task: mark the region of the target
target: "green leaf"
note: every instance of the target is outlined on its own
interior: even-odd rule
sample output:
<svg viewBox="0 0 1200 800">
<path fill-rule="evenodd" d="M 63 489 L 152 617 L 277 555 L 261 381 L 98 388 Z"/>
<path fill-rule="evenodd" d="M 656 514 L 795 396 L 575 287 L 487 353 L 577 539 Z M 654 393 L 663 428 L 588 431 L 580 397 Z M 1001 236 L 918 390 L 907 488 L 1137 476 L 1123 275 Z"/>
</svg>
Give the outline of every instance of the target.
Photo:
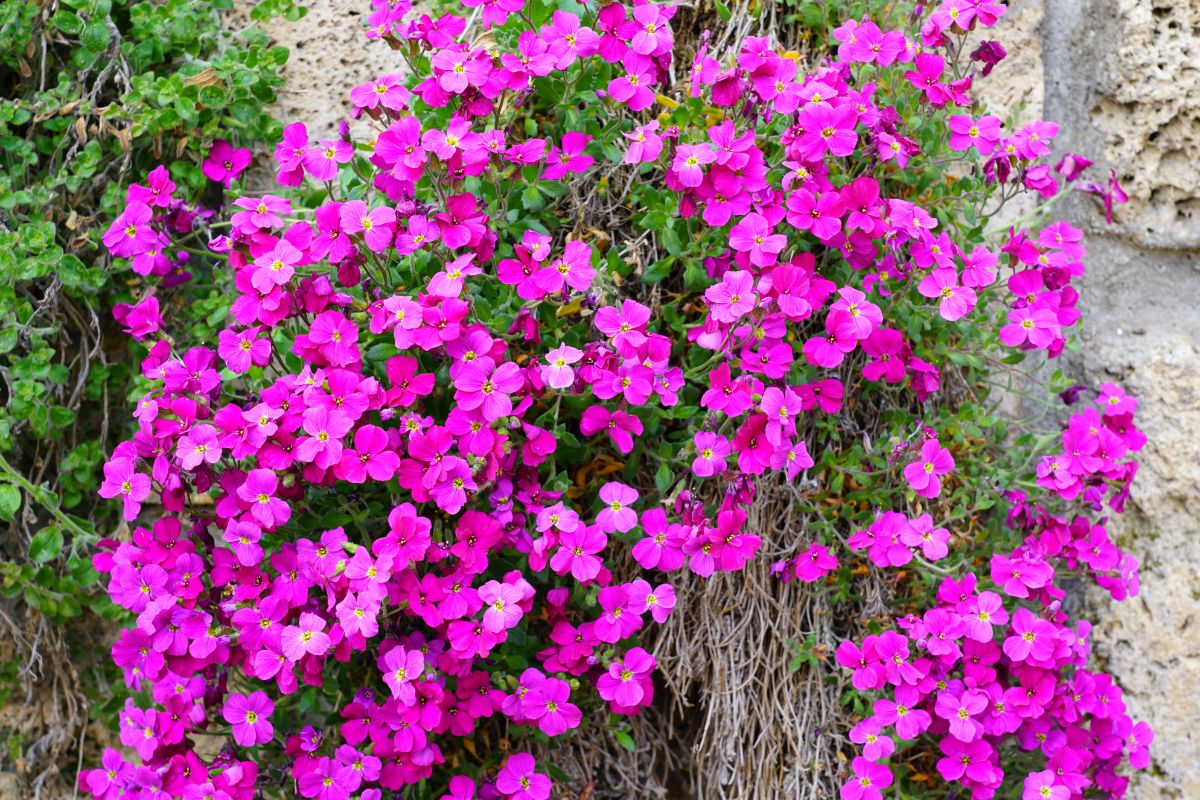
<svg viewBox="0 0 1200 800">
<path fill-rule="evenodd" d="M 22 496 L 20 491 L 16 486 L 7 485 L 0 485 L 0 519 L 7 521 L 11 521 L 20 507 Z"/>
<path fill-rule="evenodd" d="M 643 273 L 642 279 L 644 283 L 651 284 L 656 284 L 662 281 L 670 274 L 671 268 L 674 264 L 676 260 L 674 256 L 667 257 L 648 266 Z"/>
<path fill-rule="evenodd" d="M 673 474 L 668 464 L 664 462 L 659 465 L 655 475 L 655 485 L 660 494 L 665 494 L 673 483 Z"/>
<path fill-rule="evenodd" d="M 36 564 L 43 564 L 53 559 L 61 552 L 64 542 L 62 533 L 58 526 L 52 525 L 44 528 L 34 535 L 29 548 L 30 559 Z"/>
<path fill-rule="evenodd" d="M 614 730 L 613 733 L 615 739 L 621 747 L 631 752 L 636 749 L 636 744 L 629 734 L 620 730 Z"/>
</svg>

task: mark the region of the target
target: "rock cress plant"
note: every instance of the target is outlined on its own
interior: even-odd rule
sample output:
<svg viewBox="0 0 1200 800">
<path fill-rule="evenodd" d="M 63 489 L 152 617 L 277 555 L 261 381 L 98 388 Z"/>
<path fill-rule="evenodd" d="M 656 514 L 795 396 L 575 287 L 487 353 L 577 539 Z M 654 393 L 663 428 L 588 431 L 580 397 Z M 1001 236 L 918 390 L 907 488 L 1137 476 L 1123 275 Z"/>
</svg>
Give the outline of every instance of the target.
<svg viewBox="0 0 1200 800">
<path fill-rule="evenodd" d="M 973 61 L 987 73 L 1004 55 L 993 41 L 967 55 L 965 33 L 994 25 L 1006 6 L 986 0 L 949 0 L 931 8 L 851 18 L 832 31 L 836 56 L 810 64 L 754 35 L 718 52 L 706 34 L 687 59 L 676 52 L 675 7 L 646 2 L 561 7 L 532 0 L 472 0 L 459 13 L 423 14 L 380 0 L 367 34 L 390 45 L 409 67 L 352 89 L 353 116 L 374 127 L 370 139 L 312 137 L 301 121 L 287 126 L 274 154 L 281 194 L 237 197 L 211 250 L 225 259 L 215 275 L 230 287 L 227 326 L 213 343 L 174 338 L 154 290 L 116 316 L 144 348 L 136 434 L 111 454 L 102 489 L 135 522 L 151 498 L 163 511 L 94 557 L 113 600 L 136 618 L 112 648 L 131 692 L 119 725 L 139 764 L 111 749 L 79 782 L 97 798 L 374 798 L 410 787 L 408 796 L 546 799 L 560 770 L 531 754 L 583 725 L 611 724 L 654 703 L 656 659 L 639 634 L 668 620 L 677 601 L 668 573 L 738 572 L 763 545 L 746 515 L 765 480 L 799 482 L 836 453 L 829 432 L 866 397 L 886 397 L 893 452 L 873 473 L 872 522 L 848 537 L 809 542 L 776 568 L 782 578 L 826 583 L 843 558 L 948 575 L 919 611 L 836 652 L 872 705 L 849 734 L 863 749 L 846 770 L 843 798 L 875 800 L 896 780 L 889 758 L 902 747 L 981 799 L 1008 787 L 1030 799 L 1122 795 L 1119 761 L 1145 766 L 1149 730 L 1128 720 L 1112 680 L 1087 669 L 1087 627 L 1067 620 L 1055 576 L 1082 569 L 1119 597 L 1136 590 L 1136 567 L 1085 514 L 1088 506 L 1119 508 L 1134 472 L 1133 399 L 1104 386 L 1100 409 L 1077 414 L 1024 493 L 1010 486 L 1010 524 L 1023 541 L 978 578 L 951 545 L 950 507 L 982 472 L 970 443 L 940 410 L 939 397 L 976 355 L 930 361 L 958 348 L 1062 351 L 1079 316 L 1072 280 L 1083 274 L 1081 233 L 1062 221 L 986 241 L 979 217 L 1023 190 L 1054 199 L 1073 187 L 1119 200 L 1119 189 L 1079 181 L 1079 157 L 1047 163 L 1056 126 L 1041 120 L 1011 131 L 972 104 Z M 163 169 L 130 189 L 127 208 L 104 238 L 114 255 L 136 259 L 171 248 L 173 183 Z M 623 242 L 585 222 L 584 186 L 596 203 L 625 186 L 643 239 Z M 216 141 L 204 173 L 226 186 L 249 159 Z M 948 155 L 963 168 L 962 191 L 931 187 L 931 160 Z M 669 255 L 648 265 L 634 256 L 648 236 Z M 193 746 L 200 733 L 229 736 L 217 754 Z"/>
</svg>

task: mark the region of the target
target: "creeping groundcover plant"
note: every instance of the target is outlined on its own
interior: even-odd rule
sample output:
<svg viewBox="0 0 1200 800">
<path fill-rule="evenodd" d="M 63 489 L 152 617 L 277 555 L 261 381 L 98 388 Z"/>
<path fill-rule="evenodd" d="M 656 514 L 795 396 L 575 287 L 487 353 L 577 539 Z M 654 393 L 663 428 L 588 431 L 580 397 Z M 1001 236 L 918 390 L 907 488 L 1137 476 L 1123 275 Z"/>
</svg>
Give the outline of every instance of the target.
<svg viewBox="0 0 1200 800">
<path fill-rule="evenodd" d="M 766 36 L 727 34 L 753 17 L 718 3 L 709 21 L 669 4 L 475 0 L 421 14 L 403 0 L 377 0 L 366 35 L 394 51 L 398 70 L 350 90 L 349 123 L 326 135 L 291 122 L 274 151 L 275 193 L 245 194 L 239 179 L 252 155 L 217 140 L 201 169 L 232 201 L 180 197 L 165 167 L 134 186 L 103 241 L 145 278 L 137 302 L 114 309 L 141 369 L 133 435 L 106 461 L 101 495 L 121 502 L 133 534 L 103 541 L 93 561 L 130 621 L 111 649 L 129 694 L 118 722 L 122 744 L 79 774 L 80 787 L 98 798 L 500 798 L 542 800 L 571 788 L 555 744 L 596 728 L 629 742 L 625 720 L 662 701 L 654 629 L 670 622 L 680 587 L 782 551 L 773 572 L 852 609 L 867 577 L 884 587 L 894 613 L 859 620 L 827 660 L 843 669 L 845 718 L 828 721 L 847 757 L 832 770 L 846 800 L 925 796 L 1050 798 L 1123 797 L 1130 767 L 1147 767 L 1150 729 L 1129 719 L 1114 681 L 1089 665 L 1089 625 L 1067 615 L 1064 585 L 1088 577 L 1118 600 L 1137 592 L 1137 561 L 1113 544 L 1103 514 L 1122 510 L 1144 440 L 1132 422 L 1137 402 L 1116 387 L 1053 386 L 1075 411 L 1060 431 L 1017 431 L 990 414 L 989 395 L 1031 353 L 1052 360 L 1071 344 L 1085 252 L 1079 229 L 1047 216 L 1050 205 L 1074 190 L 1121 202 L 1119 186 L 1085 181 L 1082 156 L 1050 157 L 1055 124 L 1003 122 L 972 101 L 972 88 L 1005 59 L 1002 46 L 981 36 L 1006 10 L 998 1 L 815 4 L 801 15 L 809 45 L 794 51 Z M 786 484 L 821 522 L 780 544 L 747 523 L 756 500 Z M 174 285 L 200 280 L 227 296 L 215 342 L 174 327 Z M 162 267 L 186 252 L 187 270 Z"/>
</svg>

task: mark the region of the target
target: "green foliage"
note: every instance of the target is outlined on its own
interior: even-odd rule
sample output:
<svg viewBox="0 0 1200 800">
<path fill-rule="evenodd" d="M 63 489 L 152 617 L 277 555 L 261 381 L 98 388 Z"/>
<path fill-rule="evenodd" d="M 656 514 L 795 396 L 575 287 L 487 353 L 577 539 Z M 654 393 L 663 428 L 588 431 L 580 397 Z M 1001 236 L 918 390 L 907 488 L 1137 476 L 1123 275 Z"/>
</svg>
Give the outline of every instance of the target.
<svg viewBox="0 0 1200 800">
<path fill-rule="evenodd" d="M 214 138 L 225 138 L 243 146 L 274 142 L 281 127 L 268 113 L 288 54 L 285 48 L 268 46 L 266 35 L 257 25 L 234 34 L 224 26 L 233 0 L 147 2 L 139 0 L 0 1 L 0 457 L 0 594 L 58 624 L 79 617 L 85 609 L 107 618 L 118 610 L 98 591 L 86 547 L 119 524 L 111 506 L 95 497 L 104 455 L 124 431 L 133 360 L 113 326 L 110 308 L 125 299 L 140 280 L 123 262 L 112 262 L 99 242 L 105 227 L 123 206 L 126 186 L 159 162 L 170 164 L 177 196 L 192 197 L 214 190 L 198 168 Z M 257 24 L 281 15 L 295 20 L 305 11 L 291 0 L 265 0 L 250 15 Z M 18 677 L 19 671 L 0 663 L 0 685 Z M 109 660 L 87 657 L 77 662 L 99 670 Z M 207 303 L 195 304 L 202 323 Z"/>
</svg>

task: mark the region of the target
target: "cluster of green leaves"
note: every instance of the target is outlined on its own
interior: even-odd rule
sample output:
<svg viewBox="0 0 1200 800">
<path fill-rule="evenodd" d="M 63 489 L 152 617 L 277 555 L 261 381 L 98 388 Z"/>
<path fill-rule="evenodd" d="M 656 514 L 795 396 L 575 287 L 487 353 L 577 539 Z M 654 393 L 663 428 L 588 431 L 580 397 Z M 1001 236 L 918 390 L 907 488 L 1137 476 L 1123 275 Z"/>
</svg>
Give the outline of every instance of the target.
<svg viewBox="0 0 1200 800">
<path fill-rule="evenodd" d="M 275 142 L 281 127 L 267 111 L 281 82 L 280 69 L 288 57 L 286 48 L 269 45 L 265 31 L 256 24 L 238 32 L 228 30 L 232 1 L 144 0 L 9 0 L 0 4 L 0 591 L 16 614 L 28 610 L 62 624 L 88 611 L 112 616 L 113 606 L 96 586 L 86 547 L 120 523 L 112 506 L 95 497 L 104 455 L 124 431 L 128 414 L 124 403 L 135 375 L 124 338 L 114 327 L 110 308 L 129 299 L 141 280 L 123 263 L 112 263 L 99 238 L 123 206 L 126 187 L 160 162 L 167 164 L 178 187 L 175 197 L 221 199 L 198 168 L 213 140 L 221 137 L 249 147 Z M 281 14 L 294 19 L 305 10 L 290 0 L 266 0 L 251 12 L 255 24 Z M 205 306 L 185 302 L 192 289 L 180 290 L 180 305 L 202 325 Z M 0 682 L 17 674 L 0 666 Z M 87 659 L 95 669 L 107 660 Z"/>
</svg>

